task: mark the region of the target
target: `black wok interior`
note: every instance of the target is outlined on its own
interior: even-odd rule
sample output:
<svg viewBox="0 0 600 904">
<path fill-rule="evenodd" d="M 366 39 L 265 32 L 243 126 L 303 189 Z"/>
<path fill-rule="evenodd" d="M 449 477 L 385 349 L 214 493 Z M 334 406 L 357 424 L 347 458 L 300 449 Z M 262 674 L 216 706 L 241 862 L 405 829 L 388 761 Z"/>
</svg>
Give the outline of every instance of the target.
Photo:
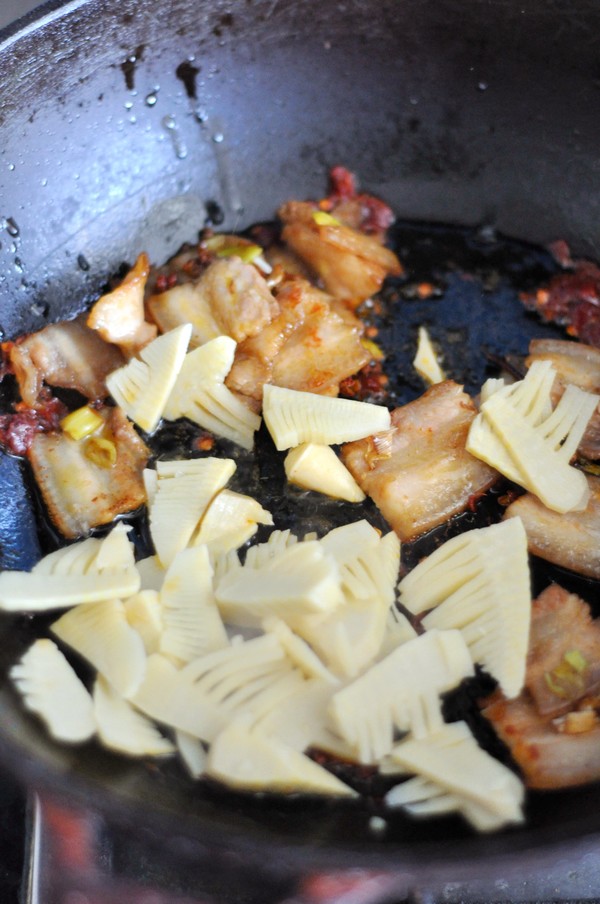
<svg viewBox="0 0 600 904">
<path fill-rule="evenodd" d="M 202 228 L 216 202 L 225 215 L 224 228 L 239 228 L 271 216 L 282 199 L 322 195 L 327 167 L 340 162 L 359 174 L 363 187 L 385 198 L 403 219 L 492 226 L 503 233 L 540 244 L 564 237 L 576 253 L 597 254 L 600 225 L 597 194 L 598 96 L 600 81 L 596 47 L 600 10 L 582 0 L 566 5 L 468 0 L 246 0 L 234 4 L 225 0 L 85 0 L 63 6 L 51 1 L 38 14 L 0 36 L 0 331 L 6 340 L 82 309 L 124 262 L 146 249 L 155 263 L 163 260 Z M 89 748 L 67 749 L 53 745 L 20 708 L 3 675 L 31 636 L 29 619 L 1 619 L 0 756 L 24 781 L 101 809 L 116 819 L 157 832 L 173 827 L 201 850 L 228 849 L 249 863 L 265 863 L 264 851 L 277 849 L 267 868 L 294 870 L 309 857 L 314 864 L 377 864 L 414 876 L 486 874 L 589 849 L 600 835 L 600 786 L 531 798 L 526 826 L 491 837 L 475 836 L 454 819 L 418 825 L 393 816 L 382 836 L 369 831 L 370 807 L 238 797 L 191 784 L 175 766 L 157 770 Z M 4 566 L 25 567 L 39 556 L 38 535 L 18 462 L 0 457 L 0 539 Z M 497 310 L 494 326 L 511 331 L 510 313 Z"/>
</svg>

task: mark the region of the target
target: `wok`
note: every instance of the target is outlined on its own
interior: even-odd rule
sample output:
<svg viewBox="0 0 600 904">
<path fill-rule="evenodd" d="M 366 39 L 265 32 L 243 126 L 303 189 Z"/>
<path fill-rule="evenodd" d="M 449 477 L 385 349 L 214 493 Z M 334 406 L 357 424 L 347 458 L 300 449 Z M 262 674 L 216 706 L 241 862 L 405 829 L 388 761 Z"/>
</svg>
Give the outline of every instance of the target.
<svg viewBox="0 0 600 904">
<path fill-rule="evenodd" d="M 284 198 L 321 196 L 327 166 L 340 162 L 360 174 L 363 187 L 385 198 L 403 218 L 487 225 L 539 244 L 563 237 L 577 253 L 594 254 L 600 237 L 597 148 L 600 128 L 595 113 L 600 83 L 595 40 L 600 10 L 585 0 L 562 3 L 466 0 L 257 0 L 73 0 L 64 4 L 53 1 L 0 35 L 0 326 L 6 339 L 76 312 L 97 295 L 109 276 L 143 249 L 160 262 L 200 229 L 217 204 L 229 229 L 267 218 Z M 478 875 L 491 877 L 527 870 L 593 850 L 600 840 L 600 786 L 533 798 L 525 826 L 490 837 L 476 836 L 451 819 L 421 825 L 395 819 L 383 836 L 369 832 L 369 808 L 310 802 L 249 799 L 191 785 L 176 769 L 153 770 L 92 748 L 57 748 L 21 710 L 3 675 L 28 639 L 27 619 L 1 619 L 0 757 L 23 781 L 161 838 L 169 835 L 207 863 L 233 856 L 238 865 L 276 877 L 296 875 L 306 868 L 370 867 L 396 876 L 402 889 Z M 0 466 L 0 534 L 4 567 L 27 567 L 40 556 L 34 503 L 17 461 L 3 455 Z"/>
</svg>

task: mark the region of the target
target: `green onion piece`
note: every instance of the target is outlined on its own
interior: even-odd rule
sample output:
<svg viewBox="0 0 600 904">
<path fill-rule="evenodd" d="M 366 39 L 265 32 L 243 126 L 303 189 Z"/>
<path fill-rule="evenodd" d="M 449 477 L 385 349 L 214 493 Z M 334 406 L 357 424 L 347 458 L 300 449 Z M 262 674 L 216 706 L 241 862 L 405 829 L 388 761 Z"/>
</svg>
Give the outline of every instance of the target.
<svg viewBox="0 0 600 904">
<path fill-rule="evenodd" d="M 562 699 L 566 699 L 569 695 L 567 691 L 554 680 L 551 672 L 544 672 L 544 679 L 546 684 L 553 694 Z"/>
<path fill-rule="evenodd" d="M 114 467 L 117 460 L 117 449 L 115 444 L 112 440 L 100 436 L 96 437 L 90 437 L 85 444 L 85 455 L 92 463 L 100 467 L 107 469 Z"/>
<path fill-rule="evenodd" d="M 70 413 L 62 419 L 60 423 L 63 430 L 66 433 L 74 440 L 79 441 L 89 436 L 95 432 L 103 425 L 104 421 L 102 417 L 94 410 L 90 406 L 86 405 Z"/>
<path fill-rule="evenodd" d="M 250 263 L 262 253 L 263 249 L 259 246 L 255 244 L 227 245 L 216 250 L 216 256 L 220 258 L 235 256 L 239 257 L 245 263 Z"/>
<path fill-rule="evenodd" d="M 579 650 L 575 649 L 565 652 L 563 658 L 569 665 L 574 670 L 580 674 L 585 671 L 588 664 L 587 660 Z"/>
<path fill-rule="evenodd" d="M 330 214 L 324 211 L 315 211 L 312 215 L 314 222 L 318 225 L 333 225 L 338 226 L 342 225 L 340 221 L 336 218 Z"/>
</svg>

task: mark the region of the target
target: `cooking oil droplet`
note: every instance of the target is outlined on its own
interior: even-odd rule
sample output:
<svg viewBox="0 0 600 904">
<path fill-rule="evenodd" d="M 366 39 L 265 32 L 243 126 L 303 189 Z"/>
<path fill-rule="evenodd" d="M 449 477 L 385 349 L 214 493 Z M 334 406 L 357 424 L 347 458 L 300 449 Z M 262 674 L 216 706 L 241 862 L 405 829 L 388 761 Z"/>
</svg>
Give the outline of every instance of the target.
<svg viewBox="0 0 600 904">
<path fill-rule="evenodd" d="M 482 92 L 486 91 L 488 87 L 488 83 L 484 81 L 479 81 L 477 87 L 478 91 Z"/>
<path fill-rule="evenodd" d="M 156 91 L 147 95 L 145 99 L 145 103 L 148 107 L 152 107 L 156 104 L 158 99 Z"/>
<path fill-rule="evenodd" d="M 188 151 L 187 147 L 177 129 L 177 125 L 174 116 L 170 115 L 165 115 L 161 121 L 163 126 L 170 135 L 175 153 L 178 159 L 184 159 L 187 157 Z"/>
<path fill-rule="evenodd" d="M 14 238 L 19 237 L 20 231 L 18 226 L 13 217 L 8 217 L 6 220 L 6 229 L 9 235 Z"/>
<path fill-rule="evenodd" d="M 24 269 L 21 259 L 19 257 L 15 257 L 14 262 L 14 267 L 17 272 L 22 273 Z"/>
<path fill-rule="evenodd" d="M 11 171 L 11 172 L 15 170 L 15 164 L 11 163 L 8 166 L 9 171 Z"/>
<path fill-rule="evenodd" d="M 47 178 L 43 178 L 41 181 L 41 185 L 42 187 L 46 187 L 48 184 L 48 180 Z"/>
<path fill-rule="evenodd" d="M 36 316 L 40 316 L 45 317 L 48 312 L 48 305 L 41 302 L 34 302 L 30 307 L 30 312 Z"/>
<path fill-rule="evenodd" d="M 214 143 L 219 144 L 223 143 L 224 139 L 224 134 L 221 132 L 215 132 L 217 133 L 213 134 L 212 139 Z"/>
<path fill-rule="evenodd" d="M 409 98 L 409 103 L 414 106 L 418 105 L 419 102 L 417 97 L 412 96 L 412 97 Z"/>
<path fill-rule="evenodd" d="M 79 254 L 77 258 L 77 264 L 80 269 L 85 272 L 90 271 L 90 265 L 87 259 L 83 254 Z"/>
<path fill-rule="evenodd" d="M 195 112 L 195 117 L 197 122 L 202 125 L 206 123 L 208 119 L 208 115 L 207 111 L 199 107 Z"/>
</svg>

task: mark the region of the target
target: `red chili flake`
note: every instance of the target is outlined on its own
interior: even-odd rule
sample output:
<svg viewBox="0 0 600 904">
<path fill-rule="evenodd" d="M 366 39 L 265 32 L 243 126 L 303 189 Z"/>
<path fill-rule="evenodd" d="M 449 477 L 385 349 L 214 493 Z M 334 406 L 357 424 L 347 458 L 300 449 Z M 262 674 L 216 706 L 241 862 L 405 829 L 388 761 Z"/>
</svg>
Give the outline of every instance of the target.
<svg viewBox="0 0 600 904">
<path fill-rule="evenodd" d="M 331 210 L 335 215 L 335 208 L 336 204 L 352 200 L 359 203 L 361 212 L 360 230 L 368 234 L 376 233 L 381 234 L 391 226 L 395 218 L 392 209 L 381 200 L 369 194 L 357 192 L 357 183 L 355 175 L 343 166 L 334 166 L 330 172 L 330 195 L 319 202 L 320 209 Z"/>
<path fill-rule="evenodd" d="M 391 208 L 381 200 L 373 196 L 365 194 L 357 196 L 361 203 L 363 210 L 363 219 L 361 225 L 361 229 L 366 233 L 380 233 L 385 231 L 393 224 L 395 217 Z"/>
<path fill-rule="evenodd" d="M 198 279 L 205 267 L 207 263 L 198 257 L 185 262 L 182 266 L 182 270 L 193 280 Z"/>
<path fill-rule="evenodd" d="M 331 189 L 330 194 L 338 199 L 342 199 L 347 200 L 356 196 L 356 178 L 352 172 L 342 166 L 334 166 L 330 171 L 329 177 Z"/>
<path fill-rule="evenodd" d="M 372 362 L 364 367 L 356 374 L 341 381 L 339 387 L 340 395 L 347 398 L 351 398 L 361 400 L 375 396 L 380 397 L 384 396 L 389 379 L 383 371 L 381 362 Z"/>
<path fill-rule="evenodd" d="M 199 451 L 210 451 L 214 448 L 215 442 L 215 438 L 209 434 L 202 434 L 194 440 L 193 445 L 194 450 Z"/>
<path fill-rule="evenodd" d="M 521 495 L 520 491 L 512 489 L 508 489 L 506 493 L 499 497 L 498 500 L 499 504 L 503 506 L 503 507 L 507 507 Z"/>
<path fill-rule="evenodd" d="M 538 311 L 544 319 L 556 322 L 566 327 L 569 334 L 588 344 L 600 347 L 600 269 L 597 264 L 586 260 L 575 261 L 573 270 L 555 275 L 546 286 L 532 294 L 522 296 L 526 306 Z"/>
<path fill-rule="evenodd" d="M 66 406 L 56 398 L 51 397 L 40 408 L 34 409 L 27 406 L 21 402 L 14 406 L 14 413 L 0 416 L 0 444 L 13 454 L 21 456 L 26 455 L 36 434 L 42 432 L 50 432 L 58 429 L 60 421 L 68 412 Z"/>
<path fill-rule="evenodd" d="M 430 298 L 434 294 L 436 290 L 434 285 L 428 282 L 422 282 L 417 285 L 416 293 L 419 299 L 424 300 Z"/>
<path fill-rule="evenodd" d="M 554 259 L 561 267 L 568 268 L 574 265 L 569 246 L 565 240 L 560 239 L 548 244 L 548 250 Z"/>
<path fill-rule="evenodd" d="M 156 278 L 155 289 L 156 293 L 160 294 L 166 291 L 168 287 L 168 279 L 165 274 L 161 274 Z"/>
</svg>

